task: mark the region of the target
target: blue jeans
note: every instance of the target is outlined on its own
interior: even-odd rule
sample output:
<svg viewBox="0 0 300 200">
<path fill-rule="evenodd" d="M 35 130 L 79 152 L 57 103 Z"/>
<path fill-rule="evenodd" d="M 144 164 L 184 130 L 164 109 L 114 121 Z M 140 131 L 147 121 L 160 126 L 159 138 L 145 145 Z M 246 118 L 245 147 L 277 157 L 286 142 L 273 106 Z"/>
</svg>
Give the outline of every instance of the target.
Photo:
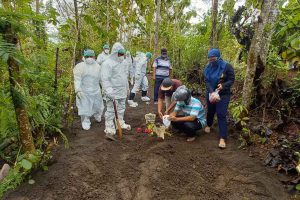
<svg viewBox="0 0 300 200">
<path fill-rule="evenodd" d="M 165 78 L 160 78 L 156 77 L 155 81 L 154 92 L 154 102 L 157 102 L 158 100 L 158 94 L 160 86 L 162 82 Z"/>
<path fill-rule="evenodd" d="M 208 110 L 207 115 L 207 126 L 211 127 L 212 126 L 215 113 L 217 113 L 218 124 L 219 128 L 219 132 L 220 138 L 225 139 L 227 139 L 228 132 L 227 123 L 227 116 L 228 110 L 227 112 L 229 102 L 230 100 L 230 95 L 224 95 L 220 96 L 221 98 L 221 99 L 218 103 L 214 104 L 210 103 L 208 99 L 208 94 L 206 98 L 207 102 L 207 106 Z"/>
</svg>

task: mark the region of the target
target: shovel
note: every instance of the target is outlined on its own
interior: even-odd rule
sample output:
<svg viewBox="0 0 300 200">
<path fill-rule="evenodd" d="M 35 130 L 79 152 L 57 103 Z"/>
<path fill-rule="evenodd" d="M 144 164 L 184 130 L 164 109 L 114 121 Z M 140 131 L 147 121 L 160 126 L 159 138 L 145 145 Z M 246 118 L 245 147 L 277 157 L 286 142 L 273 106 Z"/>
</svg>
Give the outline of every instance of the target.
<svg viewBox="0 0 300 200">
<path fill-rule="evenodd" d="M 117 109 L 116 101 L 114 99 L 113 101 L 114 111 L 115 115 L 115 119 L 118 130 L 118 135 L 121 140 L 123 134 L 122 130 L 118 116 Z"/>
</svg>

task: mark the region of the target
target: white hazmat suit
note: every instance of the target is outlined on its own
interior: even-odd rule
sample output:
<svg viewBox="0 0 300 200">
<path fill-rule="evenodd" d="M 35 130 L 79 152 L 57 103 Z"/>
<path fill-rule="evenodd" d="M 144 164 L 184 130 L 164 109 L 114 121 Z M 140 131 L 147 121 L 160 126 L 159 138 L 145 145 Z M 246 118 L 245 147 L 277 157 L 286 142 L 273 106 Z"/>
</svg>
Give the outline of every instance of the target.
<svg viewBox="0 0 300 200">
<path fill-rule="evenodd" d="M 78 109 L 78 113 L 81 117 L 82 128 L 85 130 L 89 130 L 91 124 L 90 119 L 91 115 L 95 117 L 96 121 L 100 122 L 101 118 L 104 108 L 102 96 L 100 88 L 100 77 L 101 79 L 100 71 L 100 67 L 95 60 L 89 64 L 89 59 L 85 59 L 85 61 L 77 64 L 73 70 L 74 78 L 74 82 L 76 97 L 76 104 Z"/>
<path fill-rule="evenodd" d="M 108 59 L 103 62 L 102 65 L 101 75 L 102 85 L 105 97 L 106 103 L 107 108 L 105 114 L 105 133 L 111 135 L 116 135 L 116 128 L 114 122 L 115 116 L 113 104 L 113 100 L 115 100 L 117 107 L 117 111 L 120 123 L 122 128 L 130 130 L 131 129 L 130 125 L 126 124 L 124 120 L 124 114 L 126 106 L 125 104 L 127 95 L 128 87 L 128 69 L 124 60 L 124 56 L 118 57 L 118 51 L 125 50 L 121 43 L 115 43 L 112 48 L 112 52 Z"/>
<path fill-rule="evenodd" d="M 100 65 L 102 65 L 103 62 L 108 58 L 110 54 L 108 53 L 109 54 L 105 53 L 105 51 L 102 52 L 102 53 L 98 55 L 97 59 L 97 63 Z"/>
<path fill-rule="evenodd" d="M 138 106 L 137 105 L 137 103 L 133 101 L 135 95 L 140 88 L 142 89 L 142 95 L 141 100 L 144 101 L 150 101 L 150 98 L 145 95 L 147 95 L 148 87 L 148 79 L 146 75 L 147 71 L 147 67 L 148 59 L 146 56 L 146 54 L 141 52 L 137 52 L 136 60 L 136 64 L 135 81 L 133 88 L 132 88 L 128 102 L 129 106 L 134 107 Z"/>
</svg>

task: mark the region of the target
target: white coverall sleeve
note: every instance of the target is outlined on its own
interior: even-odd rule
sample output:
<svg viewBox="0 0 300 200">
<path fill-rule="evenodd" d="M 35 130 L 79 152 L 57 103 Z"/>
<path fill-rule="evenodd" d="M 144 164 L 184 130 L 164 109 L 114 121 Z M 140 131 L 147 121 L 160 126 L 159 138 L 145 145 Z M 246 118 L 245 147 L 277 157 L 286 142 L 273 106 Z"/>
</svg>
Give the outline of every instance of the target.
<svg viewBox="0 0 300 200">
<path fill-rule="evenodd" d="M 96 61 L 97 61 L 98 64 L 101 65 L 103 61 L 101 58 L 102 57 L 101 54 L 99 54 Z"/>
<path fill-rule="evenodd" d="M 106 95 L 112 97 L 113 95 L 113 91 L 111 79 L 112 73 L 112 69 L 110 65 L 104 65 L 103 67 L 102 65 L 101 74 L 101 81 L 105 96 Z"/>
<path fill-rule="evenodd" d="M 75 93 L 83 91 L 81 89 L 82 73 L 83 72 L 82 69 L 78 63 L 74 68 L 73 70 L 74 78 L 74 83 Z"/>
</svg>

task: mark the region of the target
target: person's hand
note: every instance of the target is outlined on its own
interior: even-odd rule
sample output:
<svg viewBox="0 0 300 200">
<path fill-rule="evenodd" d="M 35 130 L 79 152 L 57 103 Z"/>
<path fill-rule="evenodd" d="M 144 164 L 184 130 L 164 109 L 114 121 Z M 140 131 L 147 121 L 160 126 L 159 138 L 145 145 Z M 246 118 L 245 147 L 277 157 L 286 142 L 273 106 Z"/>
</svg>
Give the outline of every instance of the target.
<svg viewBox="0 0 300 200">
<path fill-rule="evenodd" d="M 106 97 L 111 100 L 114 100 L 115 96 L 114 98 L 114 95 L 110 94 L 106 94 Z"/>
<path fill-rule="evenodd" d="M 156 77 L 154 76 L 153 75 L 152 80 L 156 80 Z"/>
<path fill-rule="evenodd" d="M 160 110 L 158 113 L 160 118 L 163 119 L 163 114 Z"/>
<path fill-rule="evenodd" d="M 164 115 L 168 115 L 169 113 L 169 111 L 167 109 L 164 113 Z"/>
<path fill-rule="evenodd" d="M 174 122 L 178 121 L 178 118 L 175 116 L 169 116 L 169 120 Z"/>
<path fill-rule="evenodd" d="M 76 95 L 80 100 L 84 95 L 85 94 L 81 91 L 80 91 L 76 93 Z"/>
<path fill-rule="evenodd" d="M 218 84 L 217 86 L 217 90 L 220 91 L 223 89 L 222 84 Z"/>
</svg>

